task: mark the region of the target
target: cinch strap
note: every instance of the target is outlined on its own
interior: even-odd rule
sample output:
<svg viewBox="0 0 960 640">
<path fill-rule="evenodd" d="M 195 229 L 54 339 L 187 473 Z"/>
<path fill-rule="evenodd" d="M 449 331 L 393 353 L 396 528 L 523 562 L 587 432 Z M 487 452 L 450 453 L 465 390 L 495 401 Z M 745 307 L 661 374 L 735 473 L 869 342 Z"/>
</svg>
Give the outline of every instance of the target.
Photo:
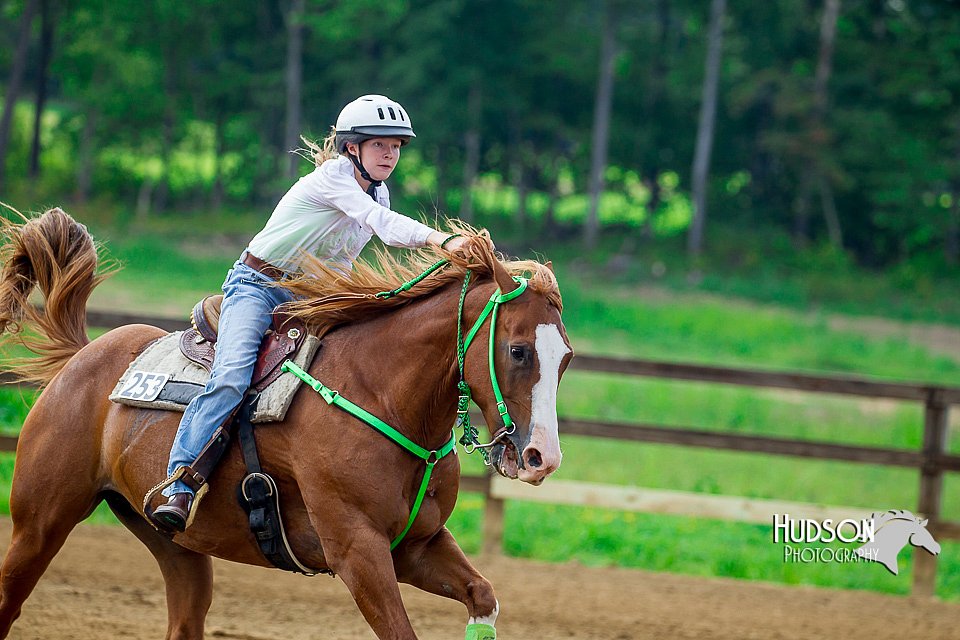
<svg viewBox="0 0 960 640">
<path fill-rule="evenodd" d="M 422 480 L 407 523 L 404 529 L 391 543 L 391 551 L 402 541 L 412 526 L 418 514 L 436 463 L 455 449 L 455 437 L 452 433 L 450 440 L 438 450 L 427 450 L 411 440 L 394 428 L 342 396 L 338 392 L 327 387 L 293 362 L 288 360 L 282 366 L 282 371 L 292 373 L 317 392 L 329 404 L 336 406 L 371 426 L 396 444 L 402 447 L 412 454 L 425 461 L 426 469 Z"/>
</svg>

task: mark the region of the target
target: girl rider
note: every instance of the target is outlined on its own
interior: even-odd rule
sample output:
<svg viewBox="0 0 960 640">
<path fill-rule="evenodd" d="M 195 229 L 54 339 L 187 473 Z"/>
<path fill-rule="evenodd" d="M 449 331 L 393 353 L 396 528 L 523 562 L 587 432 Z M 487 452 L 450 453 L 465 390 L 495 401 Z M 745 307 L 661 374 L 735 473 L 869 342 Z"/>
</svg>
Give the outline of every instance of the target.
<svg viewBox="0 0 960 640">
<path fill-rule="evenodd" d="M 189 466 L 242 399 L 250 383 L 259 346 L 271 322 L 270 312 L 278 305 L 294 299 L 290 292 L 273 284 L 286 273 L 296 272 L 299 253 L 303 250 L 347 270 L 374 233 L 389 246 L 413 248 L 444 243 L 452 250 L 462 245 L 463 239 L 445 234 L 390 209 L 389 191 L 383 181 L 391 175 L 399 160 L 402 146 L 416 136 L 404 107 L 382 95 L 364 95 L 345 106 L 340 113 L 334 130 L 326 139 L 322 148 L 309 144 L 317 168 L 294 184 L 279 202 L 263 229 L 255 236 L 225 278 L 216 353 L 209 381 L 203 391 L 187 405 L 171 449 L 167 471 L 171 478 L 179 468 Z M 152 513 L 153 522 L 166 531 L 185 531 L 195 492 L 180 479 L 170 481 L 162 493 L 169 499 Z"/>
</svg>

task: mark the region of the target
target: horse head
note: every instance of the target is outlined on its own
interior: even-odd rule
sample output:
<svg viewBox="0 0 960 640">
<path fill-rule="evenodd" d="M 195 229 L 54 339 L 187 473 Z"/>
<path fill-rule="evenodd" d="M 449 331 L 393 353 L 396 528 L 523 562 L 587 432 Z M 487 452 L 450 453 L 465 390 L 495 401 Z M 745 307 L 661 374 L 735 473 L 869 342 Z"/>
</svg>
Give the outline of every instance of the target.
<svg viewBox="0 0 960 640">
<path fill-rule="evenodd" d="M 377 252 L 371 262 L 357 260 L 351 273 L 339 273 L 316 258 L 304 255 L 303 276 L 283 283 L 301 299 L 285 308 L 290 314 L 301 319 L 318 338 L 340 325 L 382 315 L 386 309 L 405 307 L 410 302 L 443 291 L 437 304 L 445 311 L 460 298 L 456 325 L 448 316 L 438 316 L 436 324 L 416 324 L 428 342 L 445 345 L 456 340 L 457 353 L 451 355 L 451 379 L 468 386 L 460 389 L 461 400 L 472 398 L 479 407 L 494 438 L 483 447 L 492 466 L 503 476 L 537 485 L 560 466 L 561 457 L 556 410 L 557 386 L 573 355 L 561 317 L 562 301 L 552 266 L 531 260 L 506 260 L 497 254 L 488 233 L 454 222 L 450 229 L 464 236 L 466 242 L 454 251 L 428 247 L 401 260 L 385 251 Z M 458 409 L 466 411 L 466 401 Z M 445 395 L 439 389 L 433 395 Z"/>
<path fill-rule="evenodd" d="M 933 555 L 939 555 L 942 546 L 935 540 L 930 532 L 925 528 L 928 522 L 927 518 L 923 520 L 915 519 L 916 523 L 919 525 L 916 529 L 912 530 L 909 540 L 910 544 L 916 547 L 920 547 L 926 550 Z"/>
<path fill-rule="evenodd" d="M 474 390 L 474 400 L 480 408 L 495 440 L 490 450 L 490 463 L 503 476 L 538 485 L 560 466 L 562 455 L 560 447 L 556 406 L 558 384 L 573 355 L 561 317 L 558 291 L 551 266 L 528 261 L 509 264 L 511 271 L 499 261 L 494 261 L 492 275 L 502 294 L 510 294 L 521 286 L 510 272 L 531 274 L 526 291 L 502 305 L 494 323 L 488 328 L 495 333 L 489 349 L 473 349 L 467 354 L 465 374 Z M 503 402 L 487 391 L 495 386 L 495 381 L 501 385 Z"/>
<path fill-rule="evenodd" d="M 898 575 L 898 565 L 897 558 L 900 551 L 908 542 L 912 545 L 923 548 L 933 555 L 938 555 L 941 547 L 926 528 L 928 520 L 921 520 L 906 510 L 889 510 L 885 512 L 876 512 L 871 515 L 874 532 L 873 539 L 855 551 L 860 556 L 883 564 L 894 575 Z"/>
</svg>

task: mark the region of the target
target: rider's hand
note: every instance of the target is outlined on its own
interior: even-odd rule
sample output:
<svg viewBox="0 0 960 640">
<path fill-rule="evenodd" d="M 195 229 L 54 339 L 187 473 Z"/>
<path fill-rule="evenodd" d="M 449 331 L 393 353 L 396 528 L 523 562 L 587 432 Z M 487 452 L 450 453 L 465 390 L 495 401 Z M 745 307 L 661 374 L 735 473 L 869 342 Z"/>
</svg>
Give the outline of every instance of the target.
<svg viewBox="0 0 960 640">
<path fill-rule="evenodd" d="M 464 245 L 466 238 L 462 237 L 451 237 L 452 234 L 435 231 L 427 237 L 427 242 L 432 245 L 439 246 L 443 244 L 443 248 L 449 251 L 455 251 Z"/>
<path fill-rule="evenodd" d="M 455 251 L 463 246 L 466 242 L 466 238 L 462 237 L 456 237 L 447 242 L 444 248 L 449 251 Z"/>
</svg>

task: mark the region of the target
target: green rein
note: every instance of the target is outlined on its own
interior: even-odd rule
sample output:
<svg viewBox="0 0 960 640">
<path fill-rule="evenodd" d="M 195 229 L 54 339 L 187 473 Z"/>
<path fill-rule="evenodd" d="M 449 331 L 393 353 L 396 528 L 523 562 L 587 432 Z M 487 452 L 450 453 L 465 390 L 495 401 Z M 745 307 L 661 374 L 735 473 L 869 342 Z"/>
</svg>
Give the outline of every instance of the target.
<svg viewBox="0 0 960 640">
<path fill-rule="evenodd" d="M 283 362 L 282 370 L 292 373 L 320 394 L 327 403 L 336 406 L 363 421 L 412 454 L 425 461 L 426 469 L 411 511 L 410 517 L 404 529 L 391 543 L 391 551 L 401 542 L 413 524 L 422 504 L 434 467 L 440 459 L 455 450 L 456 440 L 454 434 L 440 449 L 428 451 L 405 436 L 394 428 L 324 385 L 290 360 Z"/>
<path fill-rule="evenodd" d="M 513 277 L 519 287 L 502 295 L 498 287 L 464 340 L 462 329 L 463 306 L 471 272 L 467 269 L 458 305 L 457 356 L 460 378 L 458 385 L 459 394 L 457 423 L 463 428 L 463 435 L 460 440 L 468 453 L 479 447 L 488 447 L 499 438 L 486 445 L 479 445 L 477 428 L 471 427 L 467 407 L 471 399 L 471 392 L 464 379 L 464 360 L 466 351 L 476 334 L 487 317 L 491 317 L 491 324 L 488 359 L 491 379 L 499 413 L 504 424 L 500 435 L 511 434 L 514 424 L 509 414 L 496 377 L 494 362 L 494 334 L 498 305 L 515 298 L 526 290 L 527 279 L 519 277 Z M 391 542 L 390 549 L 394 550 L 410 530 L 419 512 L 435 466 L 440 459 L 455 451 L 456 439 L 455 432 L 440 449 L 428 450 L 409 439 L 396 429 L 326 386 L 290 360 L 283 362 L 282 371 L 291 373 L 315 390 L 329 405 L 333 405 L 361 420 L 412 454 L 425 462 L 426 468 L 407 523 L 402 532 Z M 386 299 L 408 290 L 433 272 L 450 264 L 447 260 L 440 260 L 423 273 L 392 291 L 375 294 L 377 298 Z M 481 448 L 484 459 L 488 462 L 486 448 Z"/>
</svg>

